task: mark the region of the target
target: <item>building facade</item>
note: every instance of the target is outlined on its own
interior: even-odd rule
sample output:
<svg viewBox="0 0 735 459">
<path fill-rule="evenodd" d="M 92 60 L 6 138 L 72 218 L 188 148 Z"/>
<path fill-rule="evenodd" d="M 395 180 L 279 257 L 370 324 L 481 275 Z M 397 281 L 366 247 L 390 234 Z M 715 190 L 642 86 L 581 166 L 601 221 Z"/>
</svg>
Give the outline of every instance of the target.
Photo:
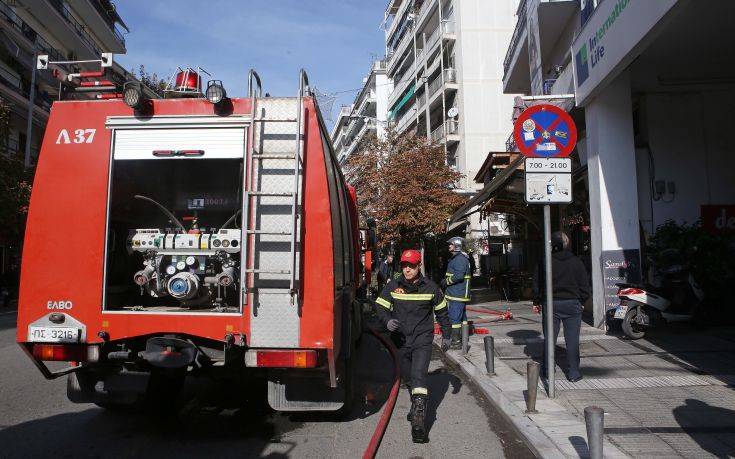
<svg viewBox="0 0 735 459">
<path fill-rule="evenodd" d="M 384 139 L 387 129 L 388 97 L 392 89 L 392 84 L 386 74 L 386 63 L 384 59 L 373 62 L 369 73 L 363 80 L 363 86 L 351 105 L 342 107 L 335 125 L 332 130 L 331 136 L 336 155 L 340 164 L 344 164 L 349 156 L 355 152 L 363 139 L 371 135 Z"/>
<path fill-rule="evenodd" d="M 11 107 L 10 129 L 6 139 L 0 139 L 8 153 L 23 155 L 28 134 L 28 114 L 32 113 L 31 134 L 31 164 L 36 160 L 52 101 L 58 97 L 59 82 L 50 71 L 36 71 L 33 75 L 36 64 L 34 54 L 48 54 L 51 61 L 99 59 L 102 52 L 126 53 L 125 40 L 119 28 L 126 26 L 115 10 L 114 4 L 107 0 L 0 0 L 0 37 L 2 41 L 0 48 L 0 95 Z M 114 65 L 112 78 L 122 82 L 131 77 L 120 65 Z M 64 70 L 71 70 L 64 66 L 59 66 Z M 32 80 L 35 84 L 31 92 Z M 28 109 L 32 103 L 33 111 Z"/>
<path fill-rule="evenodd" d="M 711 232 L 733 231 L 727 225 L 735 211 L 735 168 L 728 166 L 735 150 L 725 128 L 733 118 L 730 107 L 735 100 L 735 55 L 727 22 L 735 13 L 735 3 L 713 1 L 661 0 L 654 2 L 635 0 L 524 0 L 519 3 L 516 27 L 504 60 L 503 91 L 524 94 L 567 108 L 578 126 L 579 140 L 573 155 L 574 173 L 574 204 L 556 207 L 552 224 L 581 238 L 582 255 L 588 264 L 593 286 L 592 308 L 595 325 L 603 327 L 606 311 L 618 304 L 616 283 L 650 280 L 645 241 L 664 223 L 689 224 L 699 221 Z M 712 43 L 728 44 L 713 52 Z"/>
<path fill-rule="evenodd" d="M 387 73 L 395 87 L 389 97 L 389 117 L 398 133 L 414 133 L 444 145 L 449 163 L 464 175 L 460 187 L 469 193 L 475 190 L 474 177 L 481 167 L 488 151 L 502 151 L 511 123 L 509 115 L 512 107 L 512 97 L 502 94 L 502 67 L 499 63 L 498 53 L 508 42 L 511 35 L 515 0 L 390 0 L 386 10 L 386 41 Z"/>
</svg>

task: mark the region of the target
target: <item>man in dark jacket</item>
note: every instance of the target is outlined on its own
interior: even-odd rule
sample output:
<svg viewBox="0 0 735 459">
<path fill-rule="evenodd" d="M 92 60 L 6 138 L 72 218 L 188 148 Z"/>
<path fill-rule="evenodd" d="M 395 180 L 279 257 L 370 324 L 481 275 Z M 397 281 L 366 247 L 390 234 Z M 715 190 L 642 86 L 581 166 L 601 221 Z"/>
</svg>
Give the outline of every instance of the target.
<svg viewBox="0 0 735 459">
<path fill-rule="evenodd" d="M 572 382 L 581 381 L 579 342 L 583 304 L 591 294 L 591 290 L 587 273 L 582 261 L 569 251 L 569 238 L 564 232 L 554 232 L 551 237 L 552 245 L 552 268 L 553 308 L 553 340 L 555 346 L 561 323 L 563 322 L 568 366 L 567 379 Z M 541 305 L 545 303 L 545 265 L 543 259 L 537 269 L 534 280 L 535 305 Z M 544 346 L 544 355 L 542 365 L 542 374 L 546 374 L 546 346 Z M 542 319 L 545 340 L 550 337 L 545 327 L 546 321 Z"/>
<path fill-rule="evenodd" d="M 383 286 L 388 282 L 394 277 L 393 258 L 393 253 L 388 253 L 384 259 L 380 261 L 377 272 L 378 288 L 380 290 L 382 290 Z"/>
<path fill-rule="evenodd" d="M 392 333 L 391 337 L 399 350 L 402 379 L 409 382 L 412 404 L 408 417 L 411 422 L 413 441 L 419 443 L 428 441 L 425 426 L 426 408 L 428 397 L 427 380 L 429 363 L 431 357 L 435 314 L 442 330 L 442 350 L 446 351 L 450 344 L 450 324 L 447 303 L 441 291 L 435 283 L 420 274 L 421 256 L 417 250 L 405 250 L 401 257 L 402 274 L 387 283 L 376 301 L 378 317 Z"/>
</svg>

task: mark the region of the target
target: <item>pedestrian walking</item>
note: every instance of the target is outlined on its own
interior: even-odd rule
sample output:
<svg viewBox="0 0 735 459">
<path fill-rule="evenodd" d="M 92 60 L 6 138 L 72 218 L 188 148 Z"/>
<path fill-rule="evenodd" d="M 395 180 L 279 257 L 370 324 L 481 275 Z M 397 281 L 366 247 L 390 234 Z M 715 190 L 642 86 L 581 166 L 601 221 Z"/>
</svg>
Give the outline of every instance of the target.
<svg viewBox="0 0 735 459">
<path fill-rule="evenodd" d="M 460 237 L 453 237 L 448 241 L 449 245 L 450 258 L 447 268 L 446 277 L 441 281 L 441 285 L 445 290 L 445 294 L 448 304 L 448 310 L 452 328 L 451 333 L 451 348 L 456 349 L 461 348 L 461 330 L 462 324 L 467 324 L 466 305 L 470 300 L 471 265 L 469 260 L 469 256 L 463 251 L 464 240 Z"/>
<path fill-rule="evenodd" d="M 554 232 L 551 237 L 552 249 L 553 326 L 553 341 L 555 346 L 561 324 L 563 324 L 568 368 L 566 377 L 569 381 L 574 382 L 581 380 L 579 341 L 583 305 L 591 294 L 591 290 L 587 273 L 582 261 L 569 250 L 569 238 L 564 232 Z M 545 304 L 545 266 L 543 260 L 538 266 L 534 278 L 535 311 L 545 313 L 545 308 L 541 307 Z M 546 346 L 544 346 L 544 355 L 541 369 L 542 375 L 546 375 Z M 542 319 L 544 327 L 544 338 L 549 340 L 549 334 L 545 328 L 546 321 Z"/>
<path fill-rule="evenodd" d="M 415 250 L 405 250 L 401 256 L 401 274 L 395 279 L 389 280 L 376 301 L 378 316 L 391 333 L 391 337 L 398 348 L 402 380 L 407 382 L 412 402 L 407 418 L 411 423 L 412 440 L 417 443 L 426 443 L 428 439 L 425 422 L 428 397 L 427 381 L 429 364 L 431 358 L 435 315 L 442 329 L 442 350 L 447 351 L 450 345 L 450 324 L 448 314 L 447 302 L 438 286 L 432 281 L 421 274 L 421 254 Z"/>
</svg>

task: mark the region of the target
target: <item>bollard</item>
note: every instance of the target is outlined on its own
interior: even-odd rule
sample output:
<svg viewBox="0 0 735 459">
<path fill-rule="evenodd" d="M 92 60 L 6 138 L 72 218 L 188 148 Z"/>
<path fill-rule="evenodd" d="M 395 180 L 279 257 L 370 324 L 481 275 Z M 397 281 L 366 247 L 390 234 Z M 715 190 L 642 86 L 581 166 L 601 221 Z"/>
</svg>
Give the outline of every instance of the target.
<svg viewBox="0 0 735 459">
<path fill-rule="evenodd" d="M 495 375 L 494 366 L 494 338 L 488 335 L 484 337 L 484 346 L 486 358 L 486 367 L 488 375 Z"/>
<path fill-rule="evenodd" d="M 526 401 L 527 407 L 526 414 L 534 414 L 539 412 L 536 409 L 537 392 L 540 370 L 540 365 L 536 362 L 531 361 L 527 363 L 527 397 Z"/>
<path fill-rule="evenodd" d="M 469 345 L 469 327 L 468 322 L 464 321 L 461 326 L 462 349 L 462 354 L 466 354 L 468 353 Z"/>
<path fill-rule="evenodd" d="M 604 422 L 604 411 L 602 408 L 595 406 L 589 406 L 584 408 L 584 414 L 587 433 L 587 442 L 591 459 L 603 459 L 603 444 Z"/>
</svg>

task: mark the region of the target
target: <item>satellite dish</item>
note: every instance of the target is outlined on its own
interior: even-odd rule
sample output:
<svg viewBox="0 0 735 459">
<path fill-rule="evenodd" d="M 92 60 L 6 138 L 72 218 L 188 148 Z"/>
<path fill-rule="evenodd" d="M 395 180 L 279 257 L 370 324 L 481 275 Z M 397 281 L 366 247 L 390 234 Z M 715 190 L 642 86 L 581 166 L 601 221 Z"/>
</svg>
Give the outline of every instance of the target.
<svg viewBox="0 0 735 459">
<path fill-rule="evenodd" d="M 458 116 L 459 112 L 457 107 L 453 107 L 449 109 L 447 113 L 448 117 L 452 118 L 456 118 Z"/>
</svg>

